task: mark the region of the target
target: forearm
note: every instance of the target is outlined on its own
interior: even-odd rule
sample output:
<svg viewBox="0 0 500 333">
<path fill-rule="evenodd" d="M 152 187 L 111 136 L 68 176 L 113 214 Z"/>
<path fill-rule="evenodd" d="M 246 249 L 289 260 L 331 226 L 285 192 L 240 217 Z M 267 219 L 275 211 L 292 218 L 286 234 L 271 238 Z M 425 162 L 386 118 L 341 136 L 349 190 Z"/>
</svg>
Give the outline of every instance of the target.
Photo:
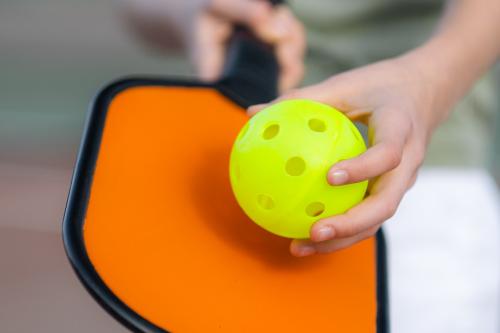
<svg viewBox="0 0 500 333">
<path fill-rule="evenodd" d="M 436 124 L 444 119 L 451 108 L 470 88 L 474 83 L 497 59 L 500 55 L 500 0 L 457 0 L 449 1 L 445 14 L 434 36 L 421 47 L 404 56 L 412 59 L 417 65 L 420 71 L 431 84 L 432 89 L 436 90 L 439 96 L 436 102 L 441 113 L 435 120 Z"/>
</svg>

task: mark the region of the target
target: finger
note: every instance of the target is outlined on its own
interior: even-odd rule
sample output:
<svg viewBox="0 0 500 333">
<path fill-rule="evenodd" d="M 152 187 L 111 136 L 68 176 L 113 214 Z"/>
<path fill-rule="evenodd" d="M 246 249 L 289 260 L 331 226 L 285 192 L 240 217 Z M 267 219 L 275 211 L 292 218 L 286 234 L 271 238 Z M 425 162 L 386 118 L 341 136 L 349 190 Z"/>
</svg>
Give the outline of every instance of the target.
<svg viewBox="0 0 500 333">
<path fill-rule="evenodd" d="M 305 70 L 304 64 L 301 57 L 290 54 L 288 55 L 282 55 L 282 59 L 278 59 L 280 62 L 280 72 L 281 72 L 278 84 L 278 88 L 280 92 L 285 92 L 299 85 L 302 80 L 304 76 Z M 283 59 L 285 57 L 289 57 L 289 59 Z"/>
<path fill-rule="evenodd" d="M 211 15 L 204 13 L 198 17 L 192 55 L 196 70 L 200 78 L 205 81 L 212 81 L 218 78 L 223 68 L 226 50 L 225 44 L 230 35 L 231 27 L 229 23 Z"/>
<path fill-rule="evenodd" d="M 302 24 L 296 19 L 291 11 L 285 6 L 278 6 L 267 12 L 261 10 L 258 15 L 254 15 L 254 18 L 246 23 L 259 39 L 274 46 L 276 55 L 280 66 L 279 91 L 283 92 L 297 85 L 301 80 L 304 74 L 304 63 L 303 59 L 306 46 L 305 37 L 305 33 Z"/>
<path fill-rule="evenodd" d="M 271 30 L 271 18 L 273 11 L 271 4 L 268 1 L 262 0 L 211 0 L 209 4 L 209 8 L 212 12 L 221 17 L 235 23 L 239 23 L 247 26 L 253 29 L 263 25 L 269 26 Z"/>
<path fill-rule="evenodd" d="M 290 243 L 290 247 L 289 249 L 291 254 L 297 257 L 303 257 L 311 255 L 317 253 L 315 244 L 307 240 L 294 240 Z"/>
<path fill-rule="evenodd" d="M 377 226 L 355 236 L 339 239 L 335 239 L 318 243 L 315 243 L 309 240 L 295 240 L 291 242 L 290 248 L 290 252 L 294 255 L 300 257 L 306 256 L 317 253 L 329 253 L 343 249 L 351 246 L 355 244 L 371 237 L 377 232 L 380 227 L 381 226 Z"/>
<path fill-rule="evenodd" d="M 303 88 L 288 91 L 279 98 L 271 102 L 270 104 L 276 103 L 288 99 L 308 99 L 320 102 L 334 107 L 344 114 L 349 118 L 353 120 L 368 120 L 373 110 L 356 107 L 355 104 L 359 104 L 360 96 L 356 84 L 352 84 L 351 76 L 352 72 L 348 71 L 334 76 L 320 83 Z M 256 108 L 252 108 L 252 115 L 266 106 L 263 105 Z"/>
<path fill-rule="evenodd" d="M 280 76 L 279 88 L 281 92 L 287 91 L 299 84 L 303 77 L 304 73 L 304 55 L 306 47 L 306 42 L 305 33 L 302 25 L 291 16 L 291 14 L 283 14 L 286 15 L 288 20 L 294 20 L 290 24 L 291 27 L 288 34 L 277 42 L 275 50 L 280 66 L 281 75 Z"/>
<path fill-rule="evenodd" d="M 255 115 L 255 114 L 259 112 L 266 107 L 270 105 L 270 103 L 265 103 L 261 104 L 258 104 L 251 106 L 247 109 L 247 114 L 251 117 Z"/>
<path fill-rule="evenodd" d="M 251 106 L 247 109 L 248 116 L 252 116 L 269 106 L 284 100 L 295 99 L 310 99 L 315 100 L 321 102 L 321 100 L 314 97 L 316 91 L 321 89 L 320 84 L 315 85 L 304 88 L 291 90 L 285 93 L 278 98 L 268 103 L 259 104 Z"/>
<path fill-rule="evenodd" d="M 403 196 L 410 184 L 411 179 L 415 173 L 416 167 L 412 162 L 410 157 L 405 157 L 399 167 L 394 170 L 379 177 L 372 187 L 370 195 L 362 202 L 349 210 L 344 214 L 330 217 L 320 220 L 313 225 L 311 229 L 311 239 L 315 242 L 320 242 L 336 238 L 341 238 L 352 237 L 380 224 L 393 216 Z"/>
<path fill-rule="evenodd" d="M 342 86 L 337 87 L 332 84 L 332 78 L 329 79 L 317 84 L 308 86 L 300 89 L 295 89 L 288 91 L 276 99 L 266 104 L 262 104 L 250 107 L 247 112 L 252 115 L 260 111 L 264 108 L 284 100 L 295 99 L 309 99 L 333 106 L 337 108 L 341 105 L 345 105 L 341 96 L 343 91 Z M 341 111 L 345 110 L 339 109 Z"/>
<path fill-rule="evenodd" d="M 382 223 L 393 215 L 399 202 L 399 197 L 384 194 L 368 196 L 365 200 L 344 214 L 323 219 L 315 223 L 311 229 L 311 240 L 315 242 L 321 242 L 337 238 L 341 238 L 354 237 L 373 227 Z"/>
<path fill-rule="evenodd" d="M 335 239 L 319 243 L 316 244 L 316 249 L 317 253 L 329 253 L 343 249 L 347 248 L 362 241 L 374 236 L 380 228 L 380 224 L 367 230 L 352 237 L 343 238 L 339 239 Z"/>
<path fill-rule="evenodd" d="M 359 156 L 349 159 L 341 161 L 332 166 L 328 173 L 327 177 L 330 184 L 335 185 L 341 185 L 358 182 L 373 178 L 392 170 L 400 164 L 404 148 L 411 131 L 411 124 L 406 115 L 398 110 L 385 110 L 374 113 L 371 126 L 375 132 L 373 140 L 373 146 Z"/>
</svg>

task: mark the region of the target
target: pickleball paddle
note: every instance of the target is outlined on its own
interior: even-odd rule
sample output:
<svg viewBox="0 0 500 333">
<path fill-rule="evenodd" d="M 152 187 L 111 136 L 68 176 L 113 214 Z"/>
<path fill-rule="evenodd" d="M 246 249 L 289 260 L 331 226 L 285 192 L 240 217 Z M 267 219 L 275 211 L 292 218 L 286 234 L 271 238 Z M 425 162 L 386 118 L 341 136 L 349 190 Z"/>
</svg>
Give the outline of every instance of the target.
<svg viewBox="0 0 500 333">
<path fill-rule="evenodd" d="M 229 184 L 228 165 L 230 149 L 238 132 L 247 120 L 244 110 L 249 105 L 268 101 L 276 97 L 279 67 L 270 47 L 261 43 L 242 28 L 237 28 L 230 44 L 227 62 L 222 79 L 212 84 L 173 78 L 130 78 L 111 83 L 99 93 L 90 108 L 74 173 L 63 223 L 63 238 L 68 257 L 80 281 L 103 308 L 133 332 L 388 332 L 386 264 L 384 241 L 381 233 L 350 248 L 333 254 L 301 258 L 292 257 L 288 251 L 289 241 L 266 232 L 250 221 L 236 203 Z"/>
</svg>

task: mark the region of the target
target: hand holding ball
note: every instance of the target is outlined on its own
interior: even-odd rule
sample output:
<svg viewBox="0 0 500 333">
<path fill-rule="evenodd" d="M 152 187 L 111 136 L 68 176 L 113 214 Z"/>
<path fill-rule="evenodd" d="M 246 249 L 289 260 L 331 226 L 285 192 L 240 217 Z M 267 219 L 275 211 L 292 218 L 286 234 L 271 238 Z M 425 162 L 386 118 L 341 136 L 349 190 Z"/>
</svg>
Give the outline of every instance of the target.
<svg viewBox="0 0 500 333">
<path fill-rule="evenodd" d="M 363 199 L 367 186 L 367 181 L 341 186 L 333 186 L 327 183 L 327 173 L 331 166 L 339 161 L 357 156 L 366 150 L 365 144 L 359 132 L 352 122 L 340 112 L 329 106 L 308 100 L 287 100 L 270 106 L 258 113 L 248 121 L 239 134 L 232 149 L 230 161 L 230 177 L 232 188 L 238 202 L 248 216 L 256 223 L 265 229 L 280 236 L 292 238 L 308 238 L 311 225 L 318 219 L 343 213 Z"/>
</svg>

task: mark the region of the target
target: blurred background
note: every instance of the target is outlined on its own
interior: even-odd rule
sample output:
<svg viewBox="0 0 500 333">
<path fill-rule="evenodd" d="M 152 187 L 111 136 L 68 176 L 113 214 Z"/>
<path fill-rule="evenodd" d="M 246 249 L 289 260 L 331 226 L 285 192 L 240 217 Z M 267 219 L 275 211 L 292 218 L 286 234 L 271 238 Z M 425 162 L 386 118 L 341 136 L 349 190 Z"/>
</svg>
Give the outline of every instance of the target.
<svg viewBox="0 0 500 333">
<path fill-rule="evenodd" d="M 145 47 L 124 23 L 112 1 L 40 0 L 0 0 L 0 331 L 8 333 L 21 332 L 126 332 L 123 328 L 101 310 L 79 284 L 65 257 L 60 233 L 63 211 L 88 105 L 100 87 L 117 78 L 130 75 L 193 75 L 184 55 L 179 51 L 162 52 Z M 500 179 L 500 133 L 497 118 L 486 132 L 477 128 L 470 135 L 486 136 L 490 145 L 481 148 L 481 154 L 465 163 L 440 158 L 446 152 L 430 153 L 437 157 L 429 159 L 420 180 L 405 200 L 399 212 L 387 226 L 391 256 L 391 294 L 394 332 L 498 332 L 499 266 L 498 231 L 499 214 L 498 188 L 493 179 Z M 307 64 L 326 58 L 329 51 L 315 46 L 317 34 L 311 30 L 311 49 Z M 314 82 L 326 75 L 321 66 L 311 66 L 305 82 Z M 485 90 L 490 105 L 498 105 L 500 90 Z M 337 38 L 340 48 L 357 50 L 355 46 Z M 451 141 L 444 129 L 438 140 Z M 493 81 L 498 78 L 498 73 L 489 75 Z M 424 12 L 425 21 L 432 18 Z"/>
<path fill-rule="evenodd" d="M 61 235 L 61 225 L 64 208 L 88 105 L 100 87 L 112 80 L 130 74 L 185 74 L 190 68 L 181 56 L 157 54 L 148 51 L 130 36 L 111 1 L 38 0 L 2 1 L 0 3 L 0 331 L 5 333 L 46 332 L 127 332 L 124 328 L 102 311 L 79 284 L 65 256 Z"/>
</svg>

